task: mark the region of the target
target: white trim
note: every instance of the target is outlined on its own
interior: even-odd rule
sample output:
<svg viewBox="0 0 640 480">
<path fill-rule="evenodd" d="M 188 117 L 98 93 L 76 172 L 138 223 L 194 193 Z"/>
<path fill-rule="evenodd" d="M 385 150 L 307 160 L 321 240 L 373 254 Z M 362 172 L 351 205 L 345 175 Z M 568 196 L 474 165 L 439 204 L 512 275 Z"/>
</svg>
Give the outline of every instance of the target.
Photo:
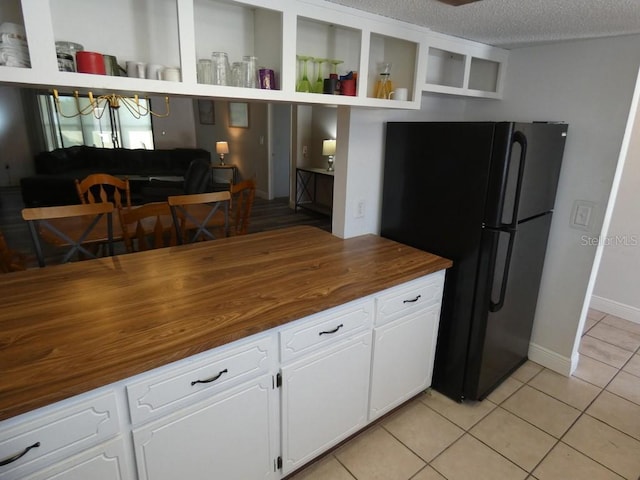
<svg viewBox="0 0 640 480">
<path fill-rule="evenodd" d="M 570 376 L 577 366 L 579 355 L 578 357 L 577 351 L 574 355 L 575 358 L 569 358 L 561 355 L 537 344 L 531 343 L 529 344 L 528 358 L 532 361 L 552 370 L 565 376 Z"/>
<path fill-rule="evenodd" d="M 596 309 L 605 313 L 619 317 L 632 322 L 640 324 L 640 310 L 639 308 L 594 295 L 591 298 L 590 308 Z"/>
</svg>

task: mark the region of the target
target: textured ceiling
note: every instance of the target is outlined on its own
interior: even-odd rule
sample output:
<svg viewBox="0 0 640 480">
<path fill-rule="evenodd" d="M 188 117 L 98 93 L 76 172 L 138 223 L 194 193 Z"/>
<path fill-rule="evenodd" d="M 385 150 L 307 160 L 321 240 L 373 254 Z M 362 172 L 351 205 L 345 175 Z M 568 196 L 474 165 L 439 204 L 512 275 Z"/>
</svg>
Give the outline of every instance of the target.
<svg viewBox="0 0 640 480">
<path fill-rule="evenodd" d="M 578 39 L 625 35 L 640 33 L 640 0 L 484 0 L 458 7 L 451 6 L 432 0 L 329 0 L 336 3 L 430 28 L 434 31 L 506 48 L 514 48 L 536 44 Z"/>
</svg>

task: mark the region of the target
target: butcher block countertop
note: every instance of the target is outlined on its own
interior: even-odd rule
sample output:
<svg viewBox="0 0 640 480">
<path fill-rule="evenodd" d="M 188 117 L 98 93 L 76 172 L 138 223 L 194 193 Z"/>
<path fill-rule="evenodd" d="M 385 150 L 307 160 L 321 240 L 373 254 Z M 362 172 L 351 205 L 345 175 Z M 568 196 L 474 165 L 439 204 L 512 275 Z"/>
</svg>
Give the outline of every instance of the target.
<svg viewBox="0 0 640 480">
<path fill-rule="evenodd" d="M 368 235 L 344 240 L 313 227 L 295 227 L 255 234 L 37 269 L 0 276 L 0 289 L 3 298 L 0 316 L 0 420 L 100 387 L 233 341 L 354 300 L 451 266 L 449 260 L 373 235 Z"/>
</svg>

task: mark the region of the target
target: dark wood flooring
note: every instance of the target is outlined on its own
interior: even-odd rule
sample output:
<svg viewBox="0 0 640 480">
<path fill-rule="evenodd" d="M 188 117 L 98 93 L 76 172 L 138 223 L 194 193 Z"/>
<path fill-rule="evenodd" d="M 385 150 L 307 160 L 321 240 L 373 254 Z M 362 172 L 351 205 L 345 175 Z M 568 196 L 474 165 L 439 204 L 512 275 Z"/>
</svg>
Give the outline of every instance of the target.
<svg viewBox="0 0 640 480">
<path fill-rule="evenodd" d="M 298 225 L 312 225 L 327 231 L 331 232 L 331 219 L 327 216 L 299 208 L 297 212 L 289 207 L 287 198 L 281 198 L 270 200 L 256 198 L 254 204 L 249 225 L 249 233 L 252 233 Z M 32 243 L 26 222 L 21 218 L 21 211 L 24 206 L 21 196 L 19 187 L 0 187 L 0 229 L 4 234 L 8 244 L 13 249 L 26 253 L 34 262 L 31 266 L 35 266 L 35 262 Z"/>
</svg>

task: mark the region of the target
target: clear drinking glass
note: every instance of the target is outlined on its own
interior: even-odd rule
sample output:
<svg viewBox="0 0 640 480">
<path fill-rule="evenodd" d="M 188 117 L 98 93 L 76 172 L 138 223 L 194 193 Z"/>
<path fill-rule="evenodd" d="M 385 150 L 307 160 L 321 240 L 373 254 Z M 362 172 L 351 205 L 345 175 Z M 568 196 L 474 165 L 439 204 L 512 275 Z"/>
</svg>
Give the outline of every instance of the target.
<svg viewBox="0 0 640 480">
<path fill-rule="evenodd" d="M 243 62 L 246 62 L 247 67 L 246 68 L 243 85 L 246 88 L 257 88 L 257 56 L 243 56 Z"/>
<path fill-rule="evenodd" d="M 230 67 L 227 52 L 212 52 L 212 84 L 217 85 L 230 85 Z"/>
<path fill-rule="evenodd" d="M 245 75 L 244 71 L 246 68 L 246 62 L 233 62 L 231 68 L 231 85 L 235 87 L 243 87 L 244 83 L 243 79 Z"/>
<path fill-rule="evenodd" d="M 203 84 L 212 84 L 212 60 L 208 59 L 199 59 L 197 67 L 197 79 L 198 83 Z"/>
</svg>

